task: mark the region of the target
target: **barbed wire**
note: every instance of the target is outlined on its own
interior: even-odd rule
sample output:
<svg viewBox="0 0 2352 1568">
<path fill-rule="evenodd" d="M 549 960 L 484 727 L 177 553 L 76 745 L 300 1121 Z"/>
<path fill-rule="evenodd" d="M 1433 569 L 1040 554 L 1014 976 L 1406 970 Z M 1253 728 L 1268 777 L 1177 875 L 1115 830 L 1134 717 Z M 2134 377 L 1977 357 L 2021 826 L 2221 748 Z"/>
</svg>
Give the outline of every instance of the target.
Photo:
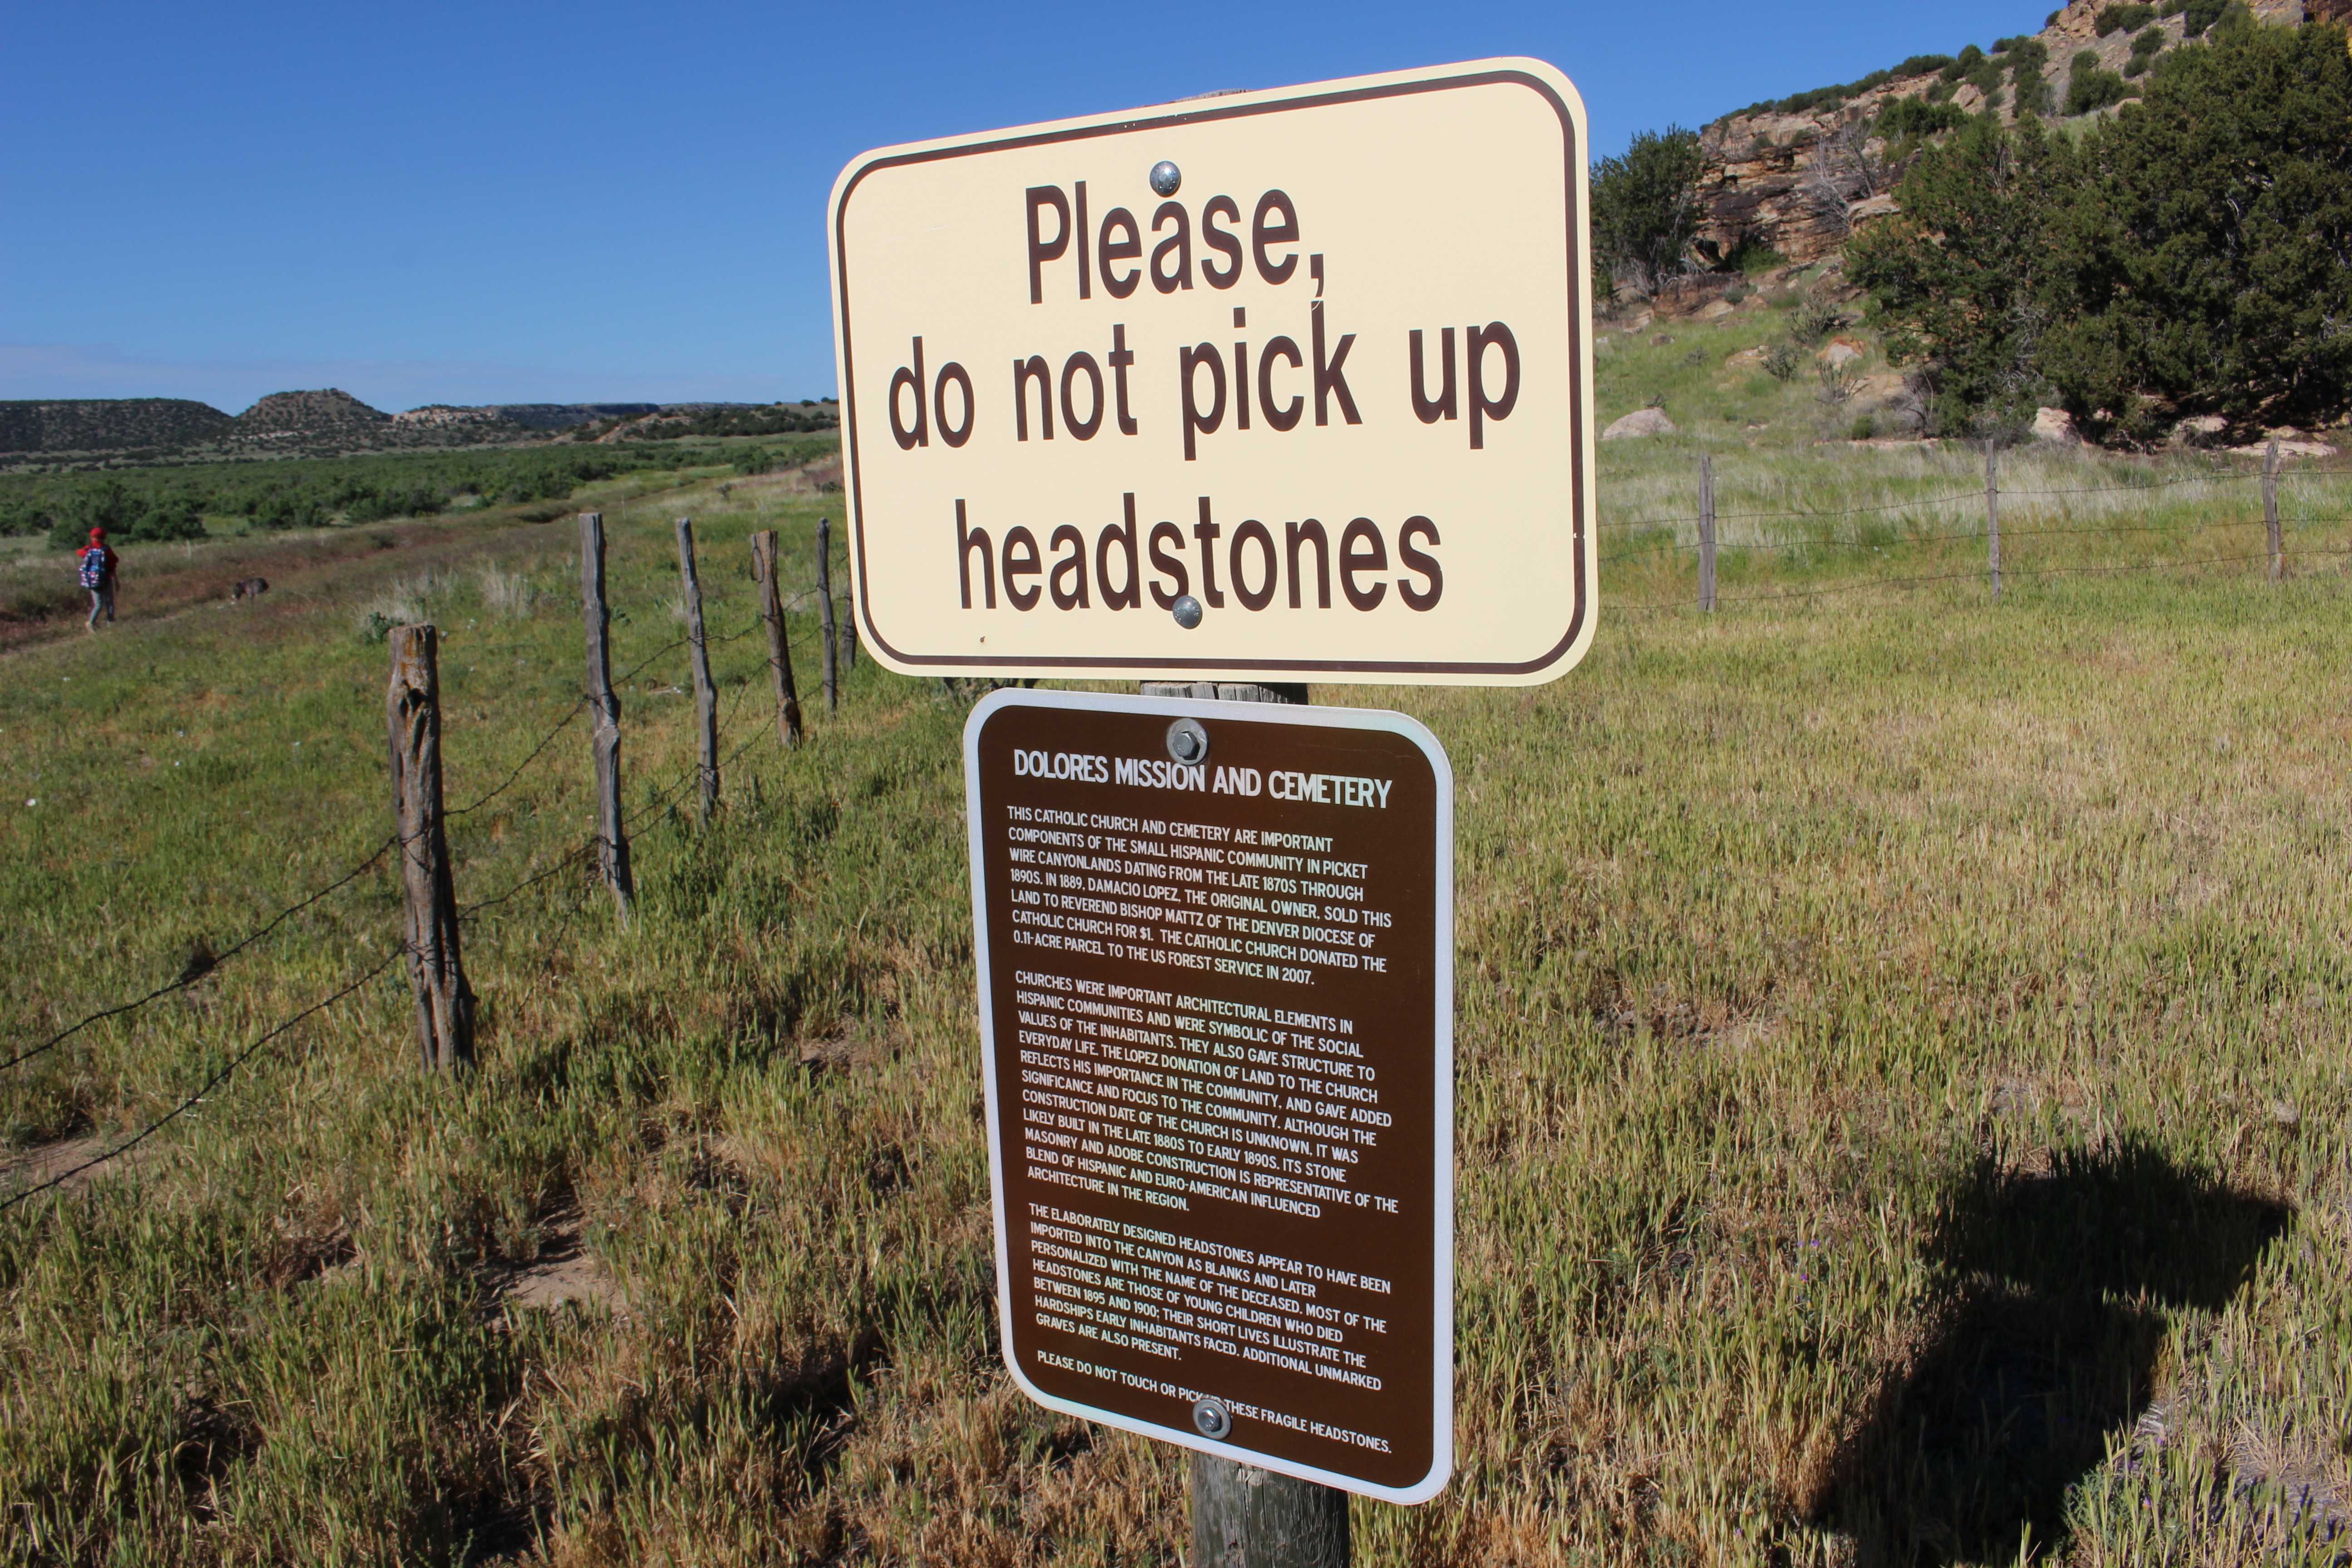
<svg viewBox="0 0 2352 1568">
<path fill-rule="evenodd" d="M 2262 471 L 2227 472 L 2216 469 L 2112 485 L 2030 488 L 1996 487 L 1995 493 L 2001 499 L 2145 492 L 2183 485 L 2258 481 L 2264 477 Z M 1836 518 L 1982 500 L 1986 490 L 1979 485 L 1935 496 L 1845 508 L 1771 510 L 1717 513 L 1717 521 L 1781 518 Z M 1601 521 L 1595 526 L 1601 531 L 1627 530 L 1697 522 L 1696 513 Z M 2332 468 L 2307 466 L 2291 469 L 2283 467 L 2274 477 L 2280 480 L 2313 480 L 2352 477 L 2352 467 Z"/>
<path fill-rule="evenodd" d="M 1985 581 L 1989 569 L 1981 566 L 1966 571 L 1892 578 L 1871 578 L 1815 589 L 1716 597 L 1717 605 L 1828 597 L 1874 588 L 1906 588 L 1955 581 Z M 2273 552 L 2265 551 L 2246 554 L 2105 566 L 2002 567 L 2002 579 L 2063 575 L 2112 575 L 2143 572 L 2179 571 L 2200 567 L 2270 561 Z M 1695 598 L 1657 601 L 1620 601 L 1607 607 L 1622 611 L 1656 613 L 1695 607 L 1701 602 Z M 2281 550 L 2279 557 L 2339 557 L 2352 555 L 2352 548 Z"/>
<path fill-rule="evenodd" d="M 174 1120 L 191 1110 L 259 1051 L 300 1023 L 335 1005 L 382 975 L 394 962 L 415 951 L 411 943 L 397 943 L 380 962 L 331 994 L 309 1005 L 268 1030 L 211 1076 L 196 1090 L 126 1141 L 55 1175 L 46 1181 L 0 1199 L 0 1213 L 126 1153 Z M 595 847 L 593 842 L 566 852 L 551 865 L 516 882 L 499 893 L 460 907 L 461 919 L 506 903 L 524 892 L 581 864 Z"/>
<path fill-rule="evenodd" d="M 1713 547 L 1719 552 L 1884 549 L 1962 540 L 1987 539 L 1986 528 L 1976 528 L 1906 536 L 1890 541 L 1798 539 L 1776 542 L 1718 542 Z M 2139 524 L 2105 522 L 2057 528 L 2003 528 L 2000 535 L 2004 543 L 2016 540 L 2091 533 L 2201 532 L 2217 529 L 2263 526 L 2263 519 L 2252 518 L 2189 524 L 2158 523 Z M 1665 551 L 1683 552 L 1705 550 L 1703 543 L 1664 540 L 1631 546 L 1601 557 L 1600 563 L 1605 565 Z M 2284 520 L 2281 521 L 2331 521 L 2326 519 Z"/>
<path fill-rule="evenodd" d="M 331 1007 L 378 977 L 410 948 L 404 943 L 397 945 L 372 968 L 335 992 L 308 1006 L 266 1032 L 212 1075 L 194 1092 L 125 1142 L 34 1185 L 0 1198 L 1 1214 L 127 1152 L 194 1108 L 254 1055 L 305 1020 Z"/>
<path fill-rule="evenodd" d="M 0 1063 L 1 1071 L 43 1055 L 93 1024 L 132 1012 L 171 994 L 186 989 L 216 971 L 224 963 L 274 932 L 283 922 L 368 872 L 387 852 L 402 843 L 403 836 L 397 832 L 388 837 L 363 859 L 336 879 L 278 912 L 264 924 L 202 963 L 192 960 L 177 978 L 133 1000 L 89 1014 L 62 1031 Z"/>
</svg>

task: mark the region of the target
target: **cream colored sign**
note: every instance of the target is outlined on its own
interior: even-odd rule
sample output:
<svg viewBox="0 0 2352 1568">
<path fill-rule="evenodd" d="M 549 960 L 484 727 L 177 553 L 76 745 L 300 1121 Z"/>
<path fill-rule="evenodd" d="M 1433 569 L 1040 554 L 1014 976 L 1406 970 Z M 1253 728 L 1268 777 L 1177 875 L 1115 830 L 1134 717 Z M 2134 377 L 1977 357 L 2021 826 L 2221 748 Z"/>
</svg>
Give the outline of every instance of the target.
<svg viewBox="0 0 2352 1568">
<path fill-rule="evenodd" d="M 1590 644 L 1596 600 L 1585 116 L 1571 83 L 1541 61 L 1507 59 L 1226 97 L 879 151 L 853 161 L 834 188 L 831 233 L 855 603 L 869 649 L 899 673 L 1489 684 L 1539 683 L 1568 670 Z"/>
</svg>

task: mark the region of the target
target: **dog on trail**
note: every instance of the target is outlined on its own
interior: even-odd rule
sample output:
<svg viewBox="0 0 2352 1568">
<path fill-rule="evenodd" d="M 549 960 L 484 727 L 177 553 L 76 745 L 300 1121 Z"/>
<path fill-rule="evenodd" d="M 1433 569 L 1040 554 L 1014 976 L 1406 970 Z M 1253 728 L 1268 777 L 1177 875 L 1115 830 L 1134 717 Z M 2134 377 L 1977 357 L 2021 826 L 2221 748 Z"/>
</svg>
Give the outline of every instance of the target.
<svg viewBox="0 0 2352 1568">
<path fill-rule="evenodd" d="M 269 585 L 265 579 L 255 577 L 241 581 L 233 585 L 228 595 L 231 602 L 257 597 L 268 591 Z"/>
</svg>

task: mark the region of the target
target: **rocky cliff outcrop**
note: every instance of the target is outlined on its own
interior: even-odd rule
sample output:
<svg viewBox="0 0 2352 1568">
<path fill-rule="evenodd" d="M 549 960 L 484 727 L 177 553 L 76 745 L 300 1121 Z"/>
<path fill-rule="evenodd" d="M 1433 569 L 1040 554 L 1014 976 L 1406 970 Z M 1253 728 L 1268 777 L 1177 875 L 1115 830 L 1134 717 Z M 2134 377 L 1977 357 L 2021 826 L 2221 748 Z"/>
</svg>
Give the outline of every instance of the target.
<svg viewBox="0 0 2352 1568">
<path fill-rule="evenodd" d="M 1898 210 L 1892 193 L 1904 170 L 1906 143 L 1878 134 L 1882 113 L 1895 100 L 1935 97 L 1970 115 L 1986 109 L 1986 90 L 1967 79 L 1948 84 L 1938 72 L 1896 78 L 1837 102 L 1786 113 L 1769 108 L 1727 117 L 1703 132 L 1701 196 L 1707 216 L 1696 245 L 1701 257 L 1719 264 L 1745 247 L 1769 249 L 1795 263 L 1813 263 L 1835 253 L 1856 226 Z M 2074 60 L 2085 49 L 2095 53 L 2099 68 L 2140 80 L 2155 55 L 2179 43 L 2188 22 L 2180 16 L 2152 19 L 2129 32 L 2114 26 L 2102 37 L 2098 16 L 2116 0 L 2076 0 L 2058 12 L 2031 41 L 2039 43 L 2050 115 L 2062 111 Z M 2294 26 L 2306 19 L 2352 19 L 2352 0 L 2252 0 L 2251 8 L 2263 21 Z M 2013 121 L 2019 110 L 2018 88 L 2005 76 L 1995 107 L 2005 121 Z M 2151 31 L 2162 36 L 2160 47 L 2142 40 Z"/>
<path fill-rule="evenodd" d="M 1891 192 L 1902 168 L 1889 162 L 1887 142 L 1872 129 L 1880 109 L 1895 98 L 1918 95 L 1935 79 L 1932 76 L 1876 89 L 1835 109 L 1790 114 L 1769 112 L 1727 118 L 1707 128 L 1702 136 L 1703 170 L 1700 191 L 1706 216 L 1696 247 L 1709 261 L 1724 263 L 1744 249 L 1767 248 L 1792 263 L 1812 263 L 1840 249 L 1856 224 L 1895 210 Z"/>
</svg>

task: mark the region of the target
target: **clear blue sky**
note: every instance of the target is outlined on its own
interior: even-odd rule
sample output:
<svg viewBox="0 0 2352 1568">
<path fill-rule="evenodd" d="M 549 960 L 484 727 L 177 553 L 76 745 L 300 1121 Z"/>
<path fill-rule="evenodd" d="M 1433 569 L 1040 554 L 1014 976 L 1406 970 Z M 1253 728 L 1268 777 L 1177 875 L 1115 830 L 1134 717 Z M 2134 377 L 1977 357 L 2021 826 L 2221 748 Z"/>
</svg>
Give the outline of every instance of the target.
<svg viewBox="0 0 2352 1568">
<path fill-rule="evenodd" d="M 867 147 L 1188 97 L 1510 53 L 1549 59 L 1580 85 L 1603 154 L 1644 128 L 1701 123 L 1733 108 L 2040 26 L 2053 0 L 1965 0 L 1916 6 L 1878 3 L 1475 4 L 1089 5 L 446 4 L 374 5 L 17 3 L 0 18 L 0 397 L 172 395 L 201 398 L 235 413 L 268 391 L 337 385 L 388 410 L 436 402 L 799 398 L 834 391 L 823 205 L 840 165 Z"/>
</svg>

